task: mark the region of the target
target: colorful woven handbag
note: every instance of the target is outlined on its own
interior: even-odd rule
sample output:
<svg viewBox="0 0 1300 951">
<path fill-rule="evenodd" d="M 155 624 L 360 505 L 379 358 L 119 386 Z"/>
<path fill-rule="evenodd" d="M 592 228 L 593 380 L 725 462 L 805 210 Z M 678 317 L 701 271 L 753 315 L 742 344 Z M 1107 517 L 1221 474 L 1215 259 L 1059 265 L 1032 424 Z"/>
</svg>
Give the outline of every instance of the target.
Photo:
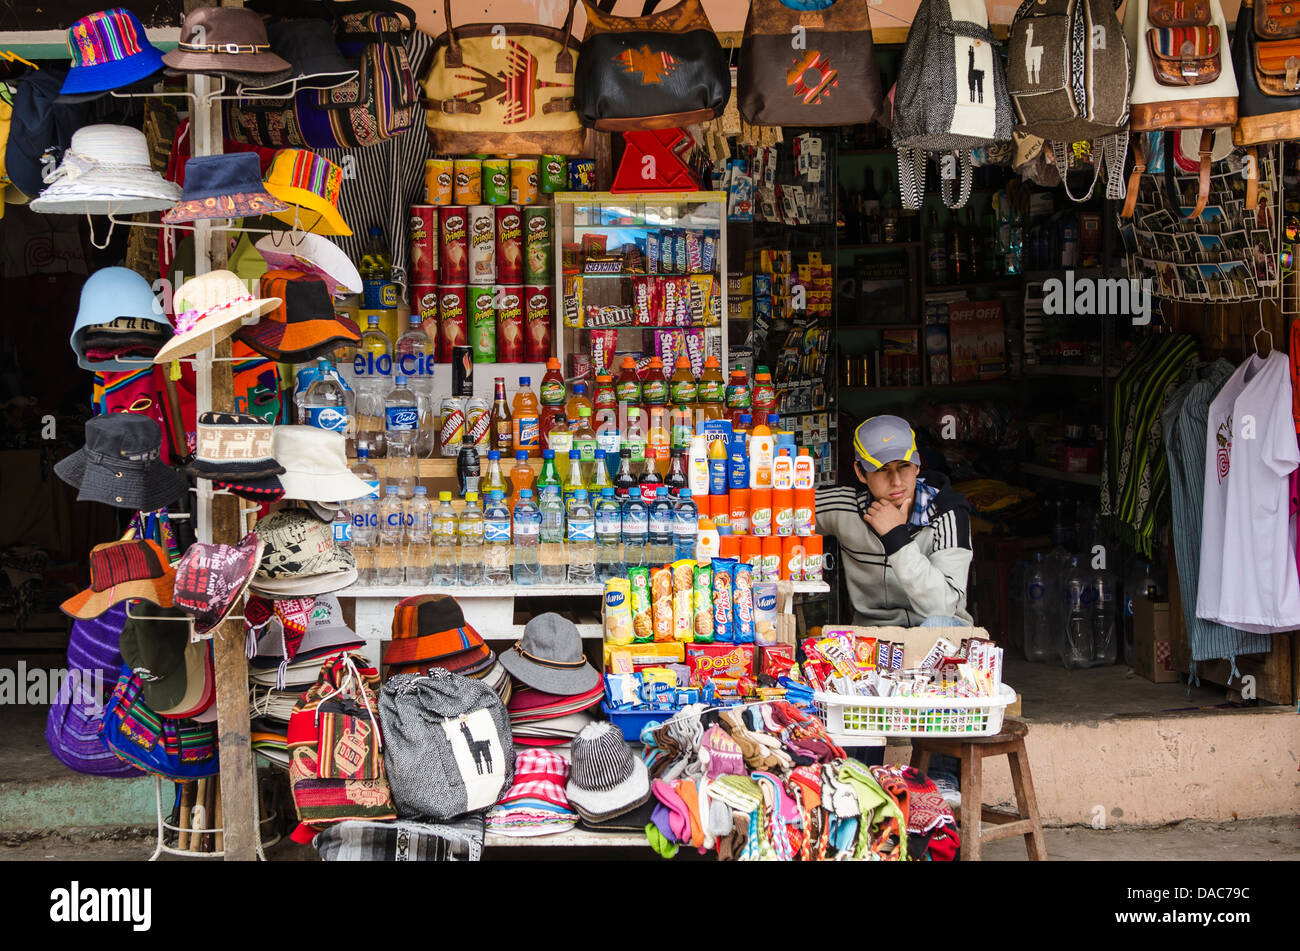
<svg viewBox="0 0 1300 951">
<path fill-rule="evenodd" d="M 109 749 L 121 759 L 150 774 L 178 782 L 185 782 L 213 775 L 219 771 L 217 724 L 164 718 L 150 709 L 143 700 L 141 678 L 124 665 L 113 693 L 105 707 L 100 736 Z"/>
</svg>

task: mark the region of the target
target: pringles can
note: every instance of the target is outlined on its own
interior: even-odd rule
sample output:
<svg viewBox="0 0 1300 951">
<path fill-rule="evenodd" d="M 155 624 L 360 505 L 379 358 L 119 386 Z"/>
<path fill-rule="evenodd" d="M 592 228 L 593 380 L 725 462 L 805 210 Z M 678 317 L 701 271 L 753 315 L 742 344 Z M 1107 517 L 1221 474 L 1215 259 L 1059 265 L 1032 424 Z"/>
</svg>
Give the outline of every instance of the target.
<svg viewBox="0 0 1300 951">
<path fill-rule="evenodd" d="M 496 283 L 495 228 L 493 207 L 488 205 L 472 205 L 467 210 L 467 216 L 469 239 L 469 284 L 491 285 Z"/>
<path fill-rule="evenodd" d="M 454 178 L 453 199 L 456 204 L 471 205 L 481 204 L 482 161 L 475 159 L 455 159 L 454 164 Z"/>
<path fill-rule="evenodd" d="M 454 175 L 454 164 L 452 160 L 446 159 L 426 159 L 425 168 L 426 200 L 428 204 L 439 206 L 449 205 L 453 204 L 454 189 L 453 185 Z"/>
<path fill-rule="evenodd" d="M 474 363 L 493 363 L 497 361 L 495 314 L 495 288 L 491 286 L 471 285 L 468 289 L 468 312 L 470 349 Z"/>
<path fill-rule="evenodd" d="M 510 163 L 511 185 L 511 203 L 521 205 L 530 205 L 538 203 L 538 159 L 512 159 Z"/>
<path fill-rule="evenodd" d="M 438 317 L 437 356 L 438 362 L 448 363 L 452 360 L 454 347 L 468 345 L 467 310 L 468 298 L 467 285 L 438 285 Z"/>
<path fill-rule="evenodd" d="M 482 201 L 487 204 L 494 205 L 504 205 L 510 203 L 511 184 L 510 161 L 506 159 L 487 159 L 482 161 Z"/>
<path fill-rule="evenodd" d="M 520 206 L 506 204 L 495 207 L 496 275 L 497 282 L 504 284 L 516 284 L 524 282 L 524 270 L 523 225 Z"/>
<path fill-rule="evenodd" d="M 524 358 L 524 332 L 523 287 L 519 285 L 505 285 L 497 284 L 496 289 L 496 337 L 497 361 L 504 363 L 521 363 Z"/>
<path fill-rule="evenodd" d="M 440 206 L 438 213 L 439 221 L 438 271 L 440 284 L 461 285 L 468 283 L 469 269 L 469 257 L 467 208 L 462 205 Z"/>
<path fill-rule="evenodd" d="M 553 278 L 553 224 L 552 209 L 548 207 L 529 207 L 524 209 L 522 214 L 524 241 L 524 283 L 531 284 L 549 283 Z"/>
<path fill-rule="evenodd" d="M 553 292 L 552 285 L 525 285 L 524 290 L 525 312 L 525 362 L 534 363 L 546 362 L 552 356 L 552 334 Z"/>
<path fill-rule="evenodd" d="M 596 164 L 594 159 L 584 158 L 570 158 L 568 165 L 568 191 L 585 192 L 595 190 Z"/>
<path fill-rule="evenodd" d="M 568 160 L 564 155 L 545 154 L 540 156 L 539 161 L 540 189 L 543 194 L 550 194 L 566 190 L 568 181 Z"/>
<path fill-rule="evenodd" d="M 410 278 L 411 285 L 433 284 L 438 282 L 438 229 L 439 225 L 437 207 L 433 205 L 414 205 L 410 207 L 409 220 Z"/>
<path fill-rule="evenodd" d="M 435 341 L 434 350 L 434 359 L 441 361 L 437 354 L 438 322 L 439 300 L 438 285 L 430 283 L 418 284 L 412 283 L 409 290 L 410 312 L 418 314 L 422 328 L 429 337 L 431 341 Z"/>
</svg>

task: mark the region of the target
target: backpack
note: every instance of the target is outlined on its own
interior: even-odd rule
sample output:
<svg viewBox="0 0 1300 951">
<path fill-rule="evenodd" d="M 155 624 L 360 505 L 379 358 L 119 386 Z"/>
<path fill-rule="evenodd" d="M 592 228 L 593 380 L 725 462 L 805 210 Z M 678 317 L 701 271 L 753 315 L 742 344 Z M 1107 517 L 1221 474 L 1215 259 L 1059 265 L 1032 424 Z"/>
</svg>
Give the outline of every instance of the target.
<svg viewBox="0 0 1300 951">
<path fill-rule="evenodd" d="M 1111 0 L 1024 0 L 1014 17 L 1009 38 L 1007 80 L 1017 119 L 1017 131 L 1028 132 L 1048 141 L 1068 196 L 1076 202 L 1091 198 L 1103 165 L 1107 170 L 1106 197 L 1114 200 L 1124 196 L 1123 174 L 1128 142 L 1128 103 L 1130 79 L 1129 49 Z M 1071 143 L 1092 140 L 1094 175 L 1085 196 L 1071 194 L 1066 176 Z"/>
<path fill-rule="evenodd" d="M 1279 0 L 1242 0 L 1233 40 L 1233 57 L 1239 93 L 1237 122 L 1232 131 L 1236 145 L 1250 145 L 1300 138 L 1300 6 Z"/>
<path fill-rule="evenodd" d="M 907 36 L 894 93 L 892 143 L 898 151 L 899 183 L 904 208 L 917 211 L 924 201 L 927 153 L 940 153 L 941 194 L 948 208 L 963 208 L 969 197 L 972 178 L 972 149 L 1010 140 L 1014 119 L 998 45 L 989 29 L 984 0 L 922 0 Z M 959 190 L 955 200 L 952 193 L 955 180 Z"/>
</svg>

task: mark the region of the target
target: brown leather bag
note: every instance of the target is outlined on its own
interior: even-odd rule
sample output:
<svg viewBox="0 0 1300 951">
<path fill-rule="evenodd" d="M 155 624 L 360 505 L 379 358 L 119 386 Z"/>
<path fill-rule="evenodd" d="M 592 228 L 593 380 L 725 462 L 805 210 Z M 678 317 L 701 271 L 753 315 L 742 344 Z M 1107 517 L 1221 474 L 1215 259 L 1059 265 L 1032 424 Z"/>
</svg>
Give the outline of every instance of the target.
<svg viewBox="0 0 1300 951">
<path fill-rule="evenodd" d="M 738 102 L 741 116 L 751 125 L 784 126 L 838 126 L 872 122 L 881 112 L 881 85 L 872 39 L 868 0 L 835 0 L 830 6 L 819 10 L 795 10 L 778 0 L 753 0 L 745 27 L 738 73 Z"/>
</svg>

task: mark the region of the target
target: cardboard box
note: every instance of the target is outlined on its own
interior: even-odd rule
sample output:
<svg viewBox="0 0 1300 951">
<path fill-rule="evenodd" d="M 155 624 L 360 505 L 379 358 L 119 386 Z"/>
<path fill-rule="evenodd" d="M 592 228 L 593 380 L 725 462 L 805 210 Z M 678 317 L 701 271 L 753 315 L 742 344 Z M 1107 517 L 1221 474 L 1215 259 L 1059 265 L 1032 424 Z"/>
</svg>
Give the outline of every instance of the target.
<svg viewBox="0 0 1300 951">
<path fill-rule="evenodd" d="M 1135 599 L 1134 628 L 1134 666 L 1137 674 L 1154 683 L 1168 683 L 1177 682 L 1179 678 L 1174 662 L 1170 630 L 1169 603 L 1153 603 L 1144 598 Z"/>
</svg>

